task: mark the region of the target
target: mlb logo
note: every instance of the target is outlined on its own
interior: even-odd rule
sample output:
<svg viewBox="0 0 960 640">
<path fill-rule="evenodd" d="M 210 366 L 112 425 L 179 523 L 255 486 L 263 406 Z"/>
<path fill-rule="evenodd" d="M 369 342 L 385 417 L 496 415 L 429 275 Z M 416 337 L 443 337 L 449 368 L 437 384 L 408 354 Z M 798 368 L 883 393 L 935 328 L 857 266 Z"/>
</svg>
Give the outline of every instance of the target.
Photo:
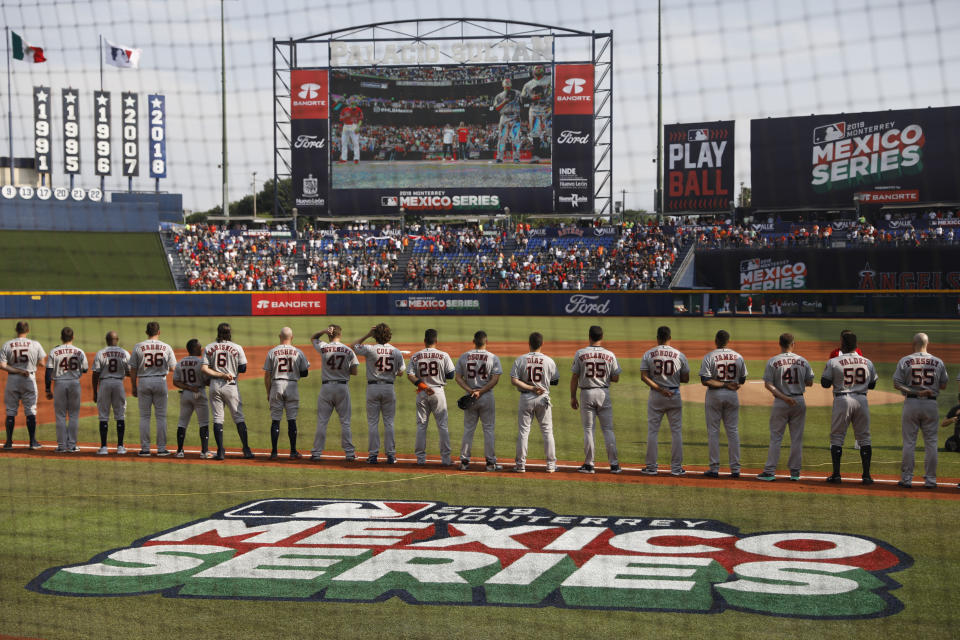
<svg viewBox="0 0 960 640">
<path fill-rule="evenodd" d="M 403 299 L 395 301 L 395 307 L 403 309 L 408 308 L 408 300 L 406 299 Z"/>
<path fill-rule="evenodd" d="M 760 259 L 749 259 L 741 262 L 741 272 L 751 271 L 755 270 L 760 269 Z"/>
<path fill-rule="evenodd" d="M 700 142 L 709 140 L 709 129 L 703 128 L 698 129 L 694 129 L 688 130 L 688 142 Z"/>
<path fill-rule="evenodd" d="M 837 122 L 818 127 L 813 130 L 813 144 L 820 144 L 844 138 L 845 136 L 846 122 Z"/>
<path fill-rule="evenodd" d="M 395 207 L 399 205 L 399 201 L 397 196 L 381 196 L 381 206 L 388 207 Z"/>
</svg>

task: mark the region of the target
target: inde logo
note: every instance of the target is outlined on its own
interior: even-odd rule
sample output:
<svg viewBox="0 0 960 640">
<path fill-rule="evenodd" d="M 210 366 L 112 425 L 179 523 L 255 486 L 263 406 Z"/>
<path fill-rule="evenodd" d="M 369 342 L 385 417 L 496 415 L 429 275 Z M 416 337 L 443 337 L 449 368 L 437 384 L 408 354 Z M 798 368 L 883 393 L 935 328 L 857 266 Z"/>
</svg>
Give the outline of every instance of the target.
<svg viewBox="0 0 960 640">
<path fill-rule="evenodd" d="M 730 609 L 757 614 L 821 619 L 882 617 L 898 613 L 904 605 L 889 592 L 900 586 L 886 575 L 912 566 L 912 558 L 885 543 L 866 537 L 809 531 L 792 531 L 743 534 L 730 525 L 711 520 L 630 516 L 571 516 L 533 507 L 455 506 L 437 502 L 316 499 L 273 499 L 249 503 L 138 541 L 129 547 L 103 552 L 87 562 L 46 570 L 26 587 L 40 593 L 71 596 L 141 595 L 159 592 L 168 597 L 254 598 L 377 603 L 396 597 L 412 604 L 555 607 L 710 613 Z"/>
</svg>

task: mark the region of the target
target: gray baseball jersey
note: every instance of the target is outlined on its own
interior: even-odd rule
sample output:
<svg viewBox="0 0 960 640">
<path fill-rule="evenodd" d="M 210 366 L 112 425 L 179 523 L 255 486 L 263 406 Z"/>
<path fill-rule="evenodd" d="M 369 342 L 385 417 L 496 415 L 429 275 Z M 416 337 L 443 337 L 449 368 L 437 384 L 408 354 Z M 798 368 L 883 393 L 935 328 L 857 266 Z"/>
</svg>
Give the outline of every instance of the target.
<svg viewBox="0 0 960 640">
<path fill-rule="evenodd" d="M 52 375 L 55 382 L 54 393 L 54 404 L 58 450 L 73 451 L 77 443 L 81 400 L 79 378 L 88 368 L 88 362 L 85 353 L 76 346 L 63 344 L 53 348 L 47 358 L 47 368 L 52 370 Z"/>
<path fill-rule="evenodd" d="M 556 364 L 551 358 L 539 352 L 531 352 L 517 358 L 511 369 L 511 377 L 544 390 L 544 394 L 538 395 L 531 391 L 521 391 L 518 407 L 518 433 L 515 462 L 517 470 L 525 469 L 528 447 L 528 440 L 532 421 L 535 417 L 539 424 L 544 443 L 545 457 L 548 472 L 556 469 L 556 461 L 555 442 L 552 429 L 552 408 L 549 392 L 550 383 L 560 380 Z"/>
<path fill-rule="evenodd" d="M 821 378 L 832 384 L 834 399 L 831 420 L 831 445 L 842 446 L 848 425 L 852 424 L 856 440 L 861 447 L 871 444 L 870 435 L 870 420 L 869 409 L 866 395 L 869 387 L 877 381 L 878 377 L 873 364 L 868 358 L 854 354 L 839 354 L 827 362 Z"/>
<path fill-rule="evenodd" d="M 572 366 L 572 373 L 578 376 L 578 385 L 580 389 L 580 410 L 584 439 L 585 463 L 592 466 L 595 458 L 594 423 L 598 421 L 602 431 L 608 459 L 612 465 L 618 465 L 617 449 L 613 427 L 613 416 L 609 388 L 611 377 L 621 374 L 621 369 L 614 354 L 601 346 L 588 346 L 577 351 L 574 356 Z"/>
<path fill-rule="evenodd" d="M 737 392 L 725 388 L 715 389 L 708 387 L 705 396 L 705 414 L 708 442 L 709 470 L 716 472 L 719 468 L 719 441 L 720 425 L 722 421 L 728 440 L 728 454 L 731 473 L 739 473 L 740 465 L 740 448 L 738 428 L 739 400 Z M 723 382 L 733 382 L 742 383 L 748 375 L 744 359 L 739 353 L 727 348 L 719 348 L 710 352 L 703 358 L 699 374 L 702 379 L 711 379 Z"/>
<path fill-rule="evenodd" d="M 107 421 L 112 407 L 115 420 L 125 420 L 126 396 L 123 381 L 128 372 L 130 353 L 118 346 L 107 346 L 99 351 L 94 357 L 92 371 L 98 374 L 99 378 L 97 394 L 98 418 L 101 422 Z"/>
<path fill-rule="evenodd" d="M 351 424 L 352 412 L 348 382 L 351 367 L 359 364 L 356 354 L 345 344 L 338 342 L 327 343 L 320 340 L 313 340 L 314 349 L 321 355 L 322 385 L 318 398 L 317 425 L 312 455 L 320 455 L 325 447 L 327 425 L 334 410 L 337 412 L 341 427 L 341 445 L 347 457 L 356 455 L 352 439 Z"/>
<path fill-rule="evenodd" d="M 808 384 L 814 380 L 814 373 L 807 359 L 791 352 L 777 354 L 768 360 L 764 370 L 763 380 L 771 384 L 777 390 L 793 399 L 793 406 L 779 398 L 774 399 L 769 420 L 770 441 L 767 460 L 764 467 L 764 474 L 774 474 L 779 460 L 781 445 L 785 431 L 789 427 L 791 440 L 788 467 L 792 475 L 800 471 L 802 464 L 802 439 L 805 426 L 806 405 L 803 395 Z"/>
<path fill-rule="evenodd" d="M 495 401 L 493 392 L 487 392 L 478 397 L 474 405 L 464 412 L 464 432 L 461 444 L 460 456 L 462 460 L 470 460 L 473 440 L 478 420 L 481 424 L 484 440 L 484 455 L 489 465 L 496 462 L 495 443 Z M 503 374 L 500 358 L 485 349 L 474 349 L 462 354 L 457 361 L 455 369 L 470 389 L 475 390 L 480 389 L 489 383 L 492 376 Z"/>
<path fill-rule="evenodd" d="M 938 446 L 937 437 L 939 422 L 936 397 L 949 380 L 943 361 L 939 358 L 928 353 L 918 352 L 900 359 L 893 376 L 894 383 L 910 389 L 903 406 L 901 424 L 903 443 L 901 473 L 901 481 L 908 483 L 912 481 L 915 464 L 915 449 L 918 433 L 922 433 L 925 447 L 924 478 L 926 486 L 936 486 L 936 470 L 938 459 Z M 917 397 L 916 393 L 926 391 L 933 393 L 932 397 Z"/>
<path fill-rule="evenodd" d="M 389 456 L 395 456 L 396 452 L 394 423 L 396 408 L 396 399 L 394 384 L 396 377 L 404 373 L 404 361 L 400 350 L 388 343 L 380 344 L 365 344 L 359 343 L 354 346 L 354 352 L 366 359 L 366 375 L 368 384 L 366 394 L 366 410 L 368 426 L 368 451 L 371 456 L 378 454 L 380 449 L 379 420 L 383 416 L 385 453 Z"/>
<path fill-rule="evenodd" d="M 212 419 L 215 424 L 223 424 L 225 416 L 224 407 L 228 409 L 235 424 L 245 422 L 240 395 L 236 379 L 239 373 L 239 366 L 248 364 L 243 348 L 237 343 L 224 340 L 208 344 L 204 349 L 202 364 L 215 371 L 233 376 L 234 380 L 230 382 L 221 378 L 210 378 L 210 404 Z"/>
<path fill-rule="evenodd" d="M 533 78 L 525 83 L 521 91 L 521 97 L 531 100 L 530 111 L 531 115 L 546 115 L 550 113 L 552 109 L 552 80 L 550 76 L 545 75 L 539 79 Z M 536 97 L 540 98 L 537 100 L 532 100 Z"/>
<path fill-rule="evenodd" d="M 493 106 L 503 105 L 498 112 L 500 115 L 500 125 L 517 120 L 520 118 L 521 108 L 520 92 L 513 89 L 507 89 L 496 95 L 493 101 Z"/>
<path fill-rule="evenodd" d="M 140 416 L 139 427 L 142 452 L 150 452 L 150 425 L 151 411 L 156 414 L 158 452 L 165 450 L 166 438 L 166 418 L 168 391 L 166 377 L 176 364 L 174 351 L 170 345 L 156 339 L 149 339 L 136 344 L 132 350 L 129 364 L 130 370 L 137 372 L 137 397 Z"/>
<path fill-rule="evenodd" d="M 438 438 L 442 464 L 447 465 L 451 464 L 451 447 L 449 434 L 447 405 L 444 391 L 447 375 L 455 374 L 455 366 L 449 354 L 432 347 L 428 347 L 412 355 L 407 365 L 407 374 L 415 375 L 434 390 L 433 396 L 419 391 L 416 396 L 416 412 L 417 426 L 415 440 L 415 453 L 418 463 L 423 464 L 426 459 L 426 434 L 429 416 L 433 414 L 438 430 Z"/>
<path fill-rule="evenodd" d="M 285 410 L 288 420 L 295 420 L 298 414 L 299 400 L 298 382 L 301 376 L 301 372 L 309 369 L 309 362 L 303 352 L 297 347 L 282 344 L 274 347 L 268 352 L 262 369 L 271 373 L 271 387 L 268 397 L 270 408 L 271 420 L 280 420 Z"/>
<path fill-rule="evenodd" d="M 366 377 L 368 382 L 380 382 L 393 384 L 397 376 L 402 374 L 404 367 L 404 361 L 400 350 L 388 343 L 382 344 L 367 344 L 357 343 L 353 348 L 356 355 L 365 357 L 366 367 Z"/>
<path fill-rule="evenodd" d="M 173 376 L 173 381 L 191 386 L 198 387 L 198 391 L 181 390 L 180 397 L 180 409 L 177 427 L 182 429 L 187 427 L 194 412 L 196 413 L 200 428 L 209 425 L 209 409 L 206 391 L 207 377 L 202 371 L 202 357 L 189 355 L 180 360 L 176 365 Z"/>
<path fill-rule="evenodd" d="M 408 363 L 406 372 L 415 376 L 431 387 L 441 387 L 445 386 L 448 374 L 455 374 L 455 366 L 449 354 L 432 347 L 428 347 L 412 355 Z"/>
<path fill-rule="evenodd" d="M 671 434 L 671 471 L 679 474 L 682 470 L 683 451 L 682 446 L 682 411 L 683 403 L 679 388 L 682 376 L 690 374 L 689 366 L 686 356 L 674 347 L 667 345 L 657 345 L 643 354 L 641 361 L 640 370 L 648 375 L 658 388 L 673 391 L 673 396 L 669 398 L 652 389 L 648 396 L 647 417 L 648 427 L 647 448 L 645 463 L 647 471 L 656 471 L 658 467 L 658 436 L 664 414 L 666 415 Z"/>
<path fill-rule="evenodd" d="M 0 362 L 30 372 L 29 376 L 14 375 L 8 374 L 5 390 L 5 407 L 7 416 L 16 416 L 18 409 L 18 405 L 22 404 L 26 416 L 36 416 L 37 394 L 36 378 L 35 373 L 38 368 L 44 366 L 47 355 L 39 342 L 26 337 L 18 337 L 6 342 L 0 350 Z"/>
</svg>

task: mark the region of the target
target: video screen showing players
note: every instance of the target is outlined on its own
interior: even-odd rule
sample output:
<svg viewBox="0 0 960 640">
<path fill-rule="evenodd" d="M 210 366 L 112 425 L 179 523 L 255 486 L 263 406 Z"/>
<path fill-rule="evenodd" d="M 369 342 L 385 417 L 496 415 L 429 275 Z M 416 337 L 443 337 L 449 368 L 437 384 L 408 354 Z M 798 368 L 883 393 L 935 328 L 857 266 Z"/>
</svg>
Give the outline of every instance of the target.
<svg viewBox="0 0 960 640">
<path fill-rule="evenodd" d="M 551 65 L 519 65 L 427 66 L 331 69 L 330 83 L 330 123 L 331 183 L 332 189 L 491 187 L 552 187 L 551 145 L 553 101 L 553 75 Z"/>
</svg>

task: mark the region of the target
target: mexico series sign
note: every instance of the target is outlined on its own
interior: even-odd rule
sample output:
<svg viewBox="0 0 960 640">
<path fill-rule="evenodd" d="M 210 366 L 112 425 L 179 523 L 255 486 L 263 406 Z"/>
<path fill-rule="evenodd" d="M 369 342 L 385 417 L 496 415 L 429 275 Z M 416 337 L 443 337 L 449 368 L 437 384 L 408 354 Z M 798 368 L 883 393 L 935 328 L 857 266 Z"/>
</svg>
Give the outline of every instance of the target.
<svg viewBox="0 0 960 640">
<path fill-rule="evenodd" d="M 934 108 L 751 120 L 751 165 L 754 207 L 762 208 L 822 207 L 853 207 L 855 194 L 862 203 L 906 203 L 957 202 L 960 198 L 960 107 Z"/>
<path fill-rule="evenodd" d="M 138 541 L 128 547 L 107 551 L 84 563 L 47 570 L 28 585 L 31 590 L 54 595 L 133 595 L 160 593 L 167 597 L 200 597 L 358 602 L 380 602 L 396 597 L 413 604 L 551 607 L 704 613 L 733 609 L 757 614 L 818 619 L 880 617 L 898 613 L 904 605 L 890 593 L 898 586 L 887 574 L 911 567 L 913 559 L 886 543 L 861 536 L 810 531 L 788 531 L 745 534 L 728 524 L 695 518 L 560 515 L 537 507 L 460 506 L 428 501 L 305 499 L 272 499 L 248 503 Z"/>
</svg>

